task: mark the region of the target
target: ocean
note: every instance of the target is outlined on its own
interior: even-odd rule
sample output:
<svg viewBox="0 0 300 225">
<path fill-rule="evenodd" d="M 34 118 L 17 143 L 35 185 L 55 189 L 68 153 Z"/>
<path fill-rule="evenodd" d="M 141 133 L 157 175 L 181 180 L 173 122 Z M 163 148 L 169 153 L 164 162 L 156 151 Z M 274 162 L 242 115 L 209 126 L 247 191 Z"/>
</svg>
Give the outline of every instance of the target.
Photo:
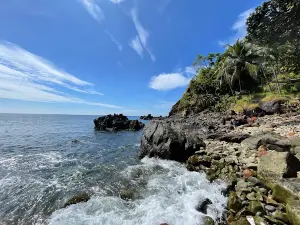
<svg viewBox="0 0 300 225">
<path fill-rule="evenodd" d="M 142 132 L 100 132 L 93 129 L 93 120 L 97 116 L 47 115 L 0 114 L 0 225 L 30 225 L 34 224 L 67 225 L 156 225 L 164 223 L 171 225 L 203 225 L 203 219 L 205 215 L 195 210 L 195 206 L 203 199 L 208 198 L 214 203 L 208 208 L 208 215 L 215 219 L 222 214 L 227 199 L 221 195 L 221 190 L 226 186 L 221 182 L 209 183 L 205 178 L 205 173 L 188 172 L 182 164 L 171 161 L 145 158 L 140 161 L 137 156 Z M 64 203 L 73 196 L 82 192 L 87 193 L 92 197 L 89 201 L 63 208 Z M 135 199 L 127 202 L 119 197 L 121 190 L 130 190 L 134 192 Z M 129 119 L 137 119 L 133 117 Z"/>
</svg>

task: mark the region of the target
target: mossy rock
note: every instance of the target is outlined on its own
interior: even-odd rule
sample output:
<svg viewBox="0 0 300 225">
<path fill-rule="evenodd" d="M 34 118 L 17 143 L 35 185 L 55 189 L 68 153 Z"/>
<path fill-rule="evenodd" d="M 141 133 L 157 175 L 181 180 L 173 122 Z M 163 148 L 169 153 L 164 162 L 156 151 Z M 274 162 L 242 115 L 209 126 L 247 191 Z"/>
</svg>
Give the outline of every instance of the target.
<svg viewBox="0 0 300 225">
<path fill-rule="evenodd" d="M 242 217 L 243 218 L 240 218 L 237 220 L 230 223 L 229 225 L 249 225 L 249 223 L 246 218 Z"/>
<path fill-rule="evenodd" d="M 235 192 L 231 192 L 228 199 L 228 207 L 229 209 L 234 211 L 237 212 L 242 208 L 242 203 Z"/>
<path fill-rule="evenodd" d="M 294 201 L 290 201 L 286 206 L 287 215 L 289 220 L 292 225 L 299 225 L 300 223 L 300 201 L 298 200 L 292 200 Z"/>
<path fill-rule="evenodd" d="M 190 156 L 187 161 L 188 164 L 195 166 L 199 165 L 201 161 L 201 157 L 197 155 L 192 155 L 194 156 Z"/>
<path fill-rule="evenodd" d="M 277 202 L 285 203 L 285 204 L 291 200 L 297 200 L 298 198 L 298 196 L 297 196 L 289 190 L 282 185 L 283 184 L 278 183 L 277 184 L 273 184 L 272 188 L 273 194 L 272 194 L 275 200 L 279 201 Z"/>
<path fill-rule="evenodd" d="M 70 206 L 70 205 L 79 203 L 83 202 L 87 202 L 90 198 L 90 196 L 86 193 L 83 193 L 79 194 L 75 196 L 70 199 L 64 204 L 64 208 Z"/>
<path fill-rule="evenodd" d="M 248 208 L 248 211 L 252 213 L 252 215 L 256 215 L 256 213 L 260 212 L 264 214 L 264 210 L 262 204 L 258 201 L 250 201 Z"/>
<path fill-rule="evenodd" d="M 276 210 L 276 211 L 272 213 L 272 217 L 285 223 L 289 223 L 288 217 L 287 214 L 279 210 Z"/>
<path fill-rule="evenodd" d="M 204 221 L 204 225 L 215 225 L 215 224 L 214 220 L 210 217 L 209 216 L 205 216 Z"/>
<path fill-rule="evenodd" d="M 135 190 L 133 189 L 128 189 L 126 190 L 121 190 L 120 193 L 120 198 L 124 200 L 133 200 L 135 196 Z"/>
</svg>

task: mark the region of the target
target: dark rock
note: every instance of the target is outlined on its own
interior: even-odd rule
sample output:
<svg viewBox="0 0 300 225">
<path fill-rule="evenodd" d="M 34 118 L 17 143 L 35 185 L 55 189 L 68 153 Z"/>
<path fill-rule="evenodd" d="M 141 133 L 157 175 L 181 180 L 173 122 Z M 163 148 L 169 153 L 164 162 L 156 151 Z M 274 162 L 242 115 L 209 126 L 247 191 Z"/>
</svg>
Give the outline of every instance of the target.
<svg viewBox="0 0 300 225">
<path fill-rule="evenodd" d="M 283 113 L 283 104 L 284 102 L 280 100 L 278 102 L 278 100 L 276 101 L 272 101 L 264 103 L 262 103 L 261 102 L 260 107 L 265 113 L 266 111 L 266 114 L 271 115 L 278 113 L 278 114 Z"/>
<path fill-rule="evenodd" d="M 277 220 L 279 220 L 285 223 L 289 223 L 288 217 L 287 214 L 279 210 L 276 210 L 276 211 L 272 213 L 272 217 L 273 217 Z"/>
<path fill-rule="evenodd" d="M 64 204 L 64 208 L 69 206 L 73 204 L 76 204 L 82 202 L 87 202 L 90 198 L 90 196 L 86 193 L 83 193 L 79 194 L 75 196 L 70 199 Z"/>
<path fill-rule="evenodd" d="M 133 200 L 135 196 L 135 191 L 131 189 L 126 189 L 128 190 L 121 190 L 120 193 L 120 198 L 124 200 Z"/>
<path fill-rule="evenodd" d="M 250 137 L 250 135 L 248 134 L 227 134 L 222 136 L 217 140 L 233 143 L 240 143 L 244 140 Z"/>
<path fill-rule="evenodd" d="M 75 143 L 73 144 L 78 143 L 81 141 L 74 139 L 76 140 L 72 140 L 72 143 Z"/>
<path fill-rule="evenodd" d="M 243 205 L 242 204 L 242 203 L 235 192 L 231 192 L 228 199 L 228 207 L 229 209 L 234 211 L 237 212 L 241 209 Z"/>
<path fill-rule="evenodd" d="M 205 199 L 204 201 L 200 201 L 196 207 L 195 209 L 200 212 L 206 214 L 207 214 L 207 209 L 209 204 L 210 206 L 212 203 L 210 199 Z"/>
<path fill-rule="evenodd" d="M 170 122 L 166 121 L 151 121 L 145 126 L 141 142 L 141 146 L 139 154 L 139 157 L 142 158 L 146 156 L 153 157 L 158 157 L 164 159 L 169 159 L 183 162 L 187 160 L 190 156 L 194 155 L 196 151 L 200 150 L 200 147 L 205 147 L 206 145 L 200 137 L 196 130 L 183 129 L 182 125 L 179 123 Z"/>
<path fill-rule="evenodd" d="M 104 116 L 94 120 L 95 130 L 108 131 L 112 131 L 129 130 L 136 131 L 141 130 L 144 126 L 145 125 L 141 122 L 137 120 L 130 120 L 125 116 L 121 114 L 119 115 L 113 114 L 115 115 L 110 115 Z"/>
<path fill-rule="evenodd" d="M 150 114 L 146 115 L 148 116 L 141 116 L 140 119 L 145 120 L 152 120 L 154 117 Z"/>
</svg>

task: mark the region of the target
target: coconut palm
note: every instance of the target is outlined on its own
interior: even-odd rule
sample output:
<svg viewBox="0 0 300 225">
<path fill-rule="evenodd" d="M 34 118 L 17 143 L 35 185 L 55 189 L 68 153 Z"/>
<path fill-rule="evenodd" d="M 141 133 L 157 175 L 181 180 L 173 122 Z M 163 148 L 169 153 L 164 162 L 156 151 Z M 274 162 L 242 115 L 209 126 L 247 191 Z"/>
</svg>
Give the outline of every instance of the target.
<svg viewBox="0 0 300 225">
<path fill-rule="evenodd" d="M 223 58 L 217 70 L 218 75 L 221 82 L 226 82 L 230 87 L 232 91 L 234 86 L 235 88 L 238 82 L 240 91 L 242 91 L 242 83 L 245 78 L 250 76 L 255 80 L 257 80 L 260 69 L 259 58 L 259 48 L 252 44 L 248 43 L 243 40 L 239 40 L 233 45 L 227 45 L 228 49 L 224 54 Z"/>
</svg>

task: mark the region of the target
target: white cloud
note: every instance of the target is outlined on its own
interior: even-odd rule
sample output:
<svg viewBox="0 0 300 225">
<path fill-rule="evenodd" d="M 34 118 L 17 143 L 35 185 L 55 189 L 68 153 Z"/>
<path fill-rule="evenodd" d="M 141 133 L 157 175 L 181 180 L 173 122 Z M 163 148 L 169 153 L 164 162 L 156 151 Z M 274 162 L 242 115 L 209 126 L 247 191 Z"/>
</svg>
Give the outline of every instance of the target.
<svg viewBox="0 0 300 225">
<path fill-rule="evenodd" d="M 180 73 L 173 73 L 165 74 L 167 73 L 163 73 L 153 77 L 152 78 L 149 85 L 150 87 L 150 88 L 161 91 L 165 90 L 169 90 L 174 89 L 179 87 L 183 87 L 189 84 L 191 78 L 189 78 Z"/>
<path fill-rule="evenodd" d="M 119 50 L 120 51 L 124 50 L 123 49 L 123 47 L 116 39 L 108 30 L 105 30 L 105 33 L 109 36 L 113 43 L 115 43 L 115 44 Z"/>
<path fill-rule="evenodd" d="M 84 104 L 107 107 L 110 108 L 119 108 L 118 106 L 94 102 L 85 101 L 79 98 L 74 97 L 69 94 L 66 94 L 63 90 L 67 89 L 81 93 L 97 95 L 104 95 L 90 88 L 94 85 L 86 81 L 80 79 L 58 68 L 50 62 L 25 50 L 18 46 L 8 42 L 0 42 L 0 98 L 45 102 L 64 102 Z"/>
<path fill-rule="evenodd" d="M 255 8 L 250 8 L 239 15 L 238 18 L 232 26 L 232 28 L 230 28 L 234 31 L 234 35 L 229 38 L 229 39 L 221 41 L 218 42 L 219 45 L 224 46 L 227 44 L 233 44 L 239 39 L 241 39 L 245 37 L 247 33 L 247 28 L 246 23 L 247 19 L 250 15 L 252 13 L 255 11 Z"/>
<path fill-rule="evenodd" d="M 119 4 L 125 0 L 110 0 L 111 2 L 115 4 Z"/>
<path fill-rule="evenodd" d="M 137 32 L 137 36 L 133 39 L 131 40 L 130 45 L 141 57 L 142 59 L 143 55 L 143 51 L 144 49 L 147 51 L 153 62 L 156 61 L 154 54 L 153 54 L 148 46 L 149 32 L 145 29 L 141 23 L 138 18 L 136 9 L 132 9 L 131 14 L 131 18 L 135 26 Z"/>
<path fill-rule="evenodd" d="M 152 77 L 149 84 L 149 87 L 156 90 L 163 91 L 169 90 L 181 87 L 187 86 L 190 82 L 192 78 L 196 73 L 196 69 L 192 66 L 188 66 L 183 69 L 179 69 L 175 70 L 178 72 L 170 73 L 163 73 Z"/>
<path fill-rule="evenodd" d="M 100 23 L 104 20 L 105 20 L 105 16 L 103 11 L 97 3 L 96 4 L 94 0 L 80 0 L 80 1 L 92 17 Z"/>
<path fill-rule="evenodd" d="M 143 52 L 144 50 L 142 45 L 138 36 L 135 37 L 135 38 L 131 40 L 129 44 L 137 53 L 138 54 L 139 54 L 142 59 L 143 57 Z"/>
</svg>

